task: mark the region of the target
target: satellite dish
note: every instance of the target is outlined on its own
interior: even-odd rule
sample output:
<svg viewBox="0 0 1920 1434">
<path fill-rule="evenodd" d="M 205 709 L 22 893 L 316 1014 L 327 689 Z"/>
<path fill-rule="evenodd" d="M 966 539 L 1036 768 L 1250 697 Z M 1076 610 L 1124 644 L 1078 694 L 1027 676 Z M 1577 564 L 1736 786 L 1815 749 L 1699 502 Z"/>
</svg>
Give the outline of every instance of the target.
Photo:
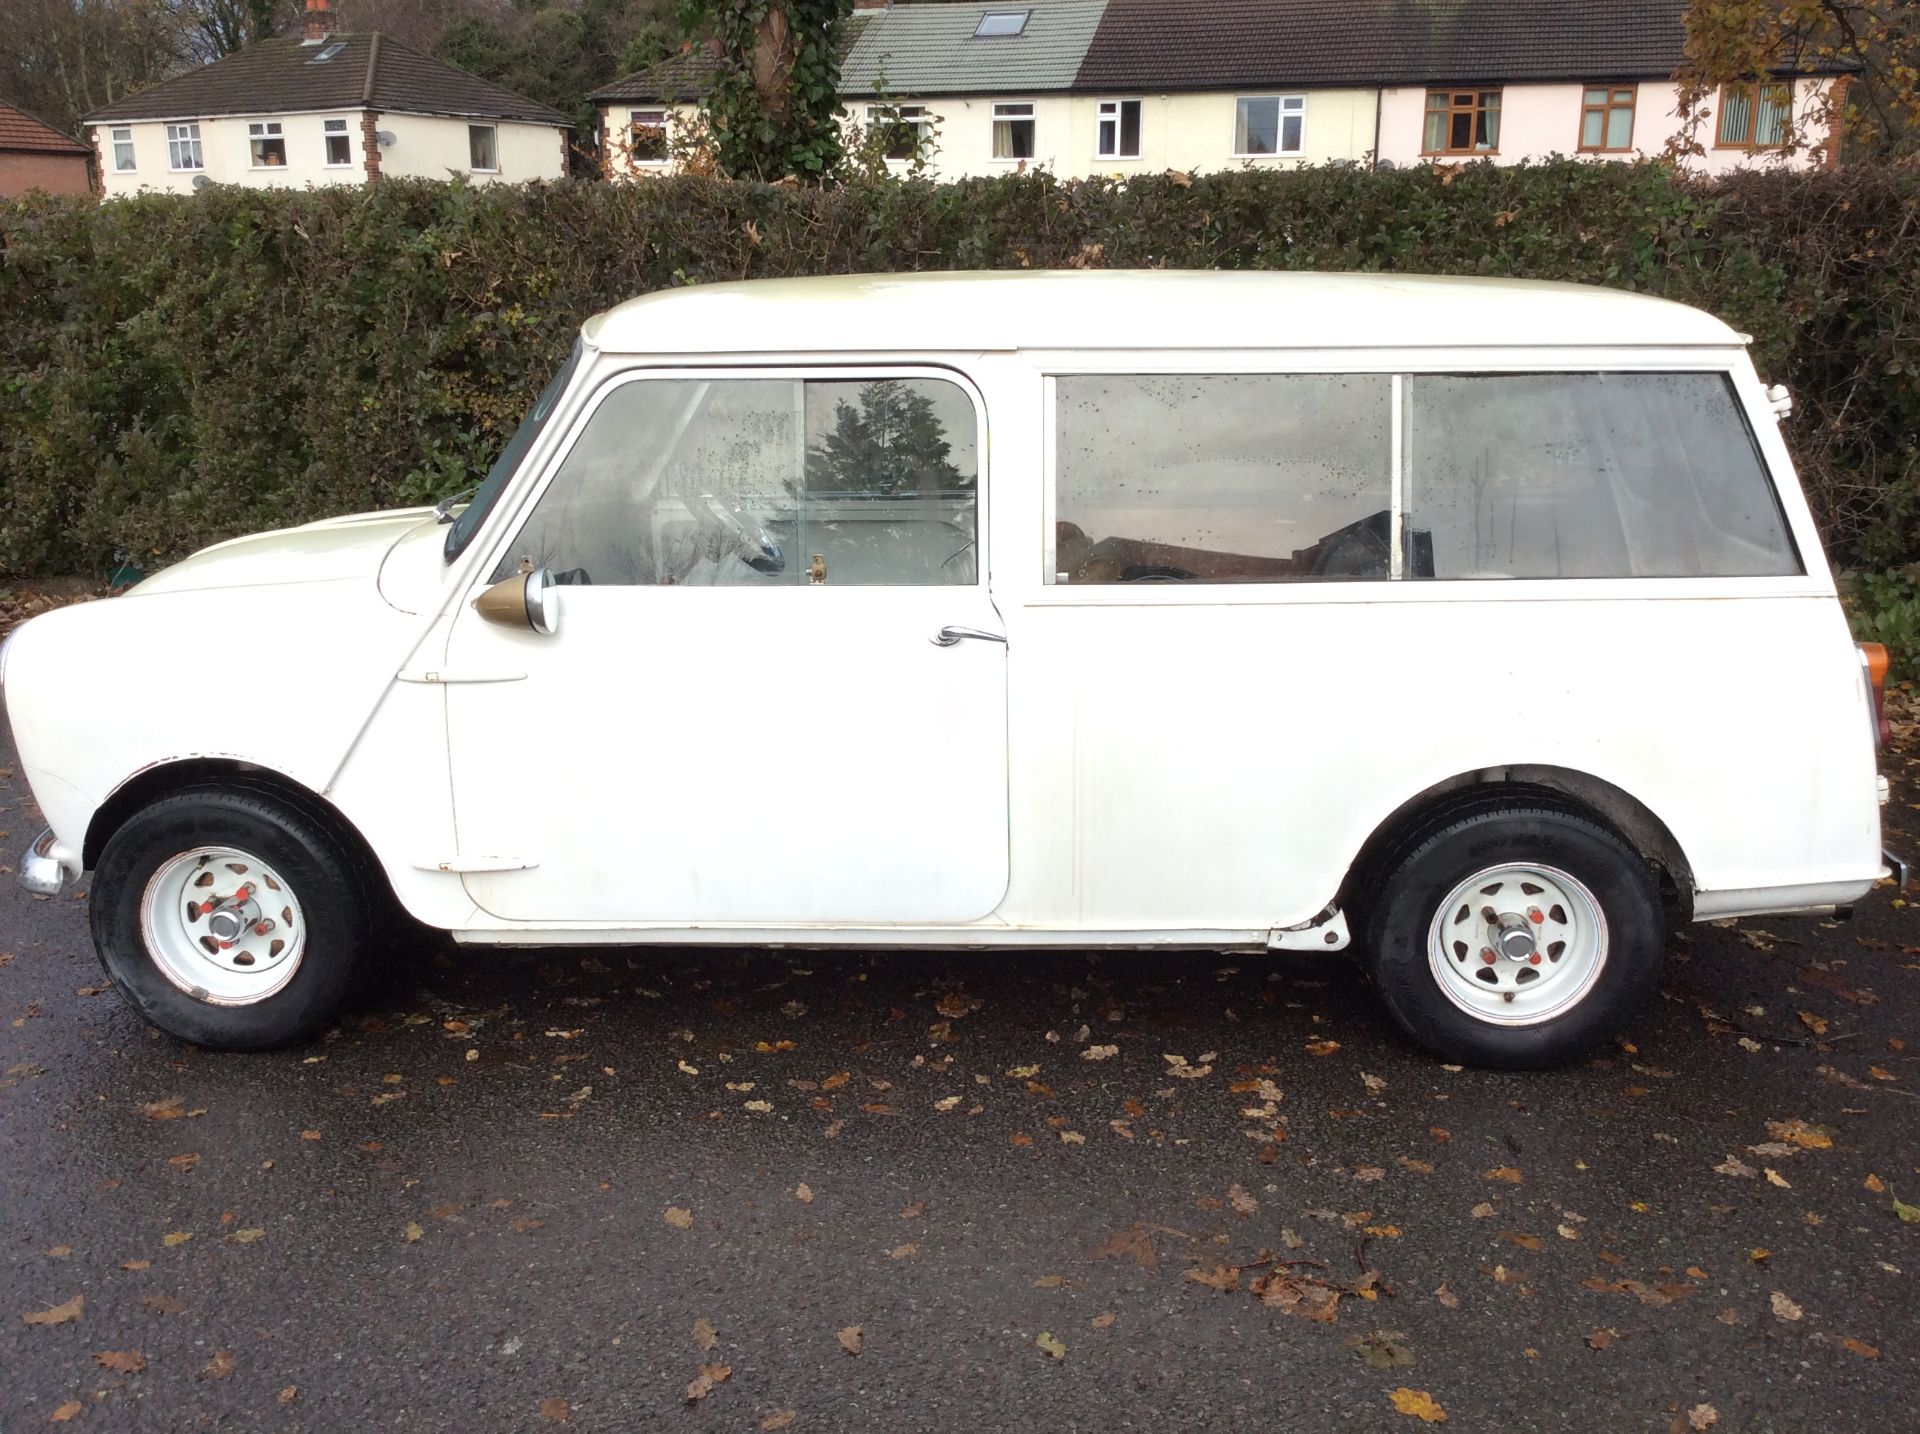
<svg viewBox="0 0 1920 1434">
<path fill-rule="evenodd" d="M 393 148 L 397 141 L 397 136 L 390 130 L 379 130 L 376 134 L 376 140 L 378 145 L 383 148 Z"/>
<path fill-rule="evenodd" d="M 1386 158 L 1378 159 L 1375 167 L 1379 170 L 1384 171 L 1393 171 L 1398 167 L 1394 161 Z"/>
<path fill-rule="evenodd" d="M 195 176 L 191 183 L 194 190 L 199 191 L 210 188 L 214 182 L 204 173 Z"/>
</svg>

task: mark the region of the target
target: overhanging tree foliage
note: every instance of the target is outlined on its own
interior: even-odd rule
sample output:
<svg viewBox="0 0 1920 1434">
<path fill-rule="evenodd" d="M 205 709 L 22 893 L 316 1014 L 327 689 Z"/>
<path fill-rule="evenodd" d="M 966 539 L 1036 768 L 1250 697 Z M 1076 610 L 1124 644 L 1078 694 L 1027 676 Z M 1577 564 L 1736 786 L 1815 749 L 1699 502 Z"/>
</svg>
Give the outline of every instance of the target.
<svg viewBox="0 0 1920 1434">
<path fill-rule="evenodd" d="M 839 44 L 853 0 L 683 0 L 680 19 L 688 33 L 712 35 L 721 60 L 705 98 L 707 122 L 719 167 L 729 177 L 768 181 L 790 177 L 823 179 L 836 173 L 845 155 L 839 123 Z"/>
</svg>

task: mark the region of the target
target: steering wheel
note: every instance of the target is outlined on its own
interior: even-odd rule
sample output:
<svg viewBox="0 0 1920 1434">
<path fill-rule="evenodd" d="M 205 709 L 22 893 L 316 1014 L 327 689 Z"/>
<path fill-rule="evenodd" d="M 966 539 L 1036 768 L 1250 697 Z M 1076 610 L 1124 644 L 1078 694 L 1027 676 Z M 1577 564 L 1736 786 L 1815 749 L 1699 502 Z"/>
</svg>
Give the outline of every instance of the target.
<svg viewBox="0 0 1920 1434">
<path fill-rule="evenodd" d="M 744 514 L 714 495 L 689 489 L 683 494 L 688 507 L 702 527 L 721 535 L 733 550 L 748 566 L 765 575 L 775 575 L 785 571 L 784 551 L 757 518 Z"/>
</svg>

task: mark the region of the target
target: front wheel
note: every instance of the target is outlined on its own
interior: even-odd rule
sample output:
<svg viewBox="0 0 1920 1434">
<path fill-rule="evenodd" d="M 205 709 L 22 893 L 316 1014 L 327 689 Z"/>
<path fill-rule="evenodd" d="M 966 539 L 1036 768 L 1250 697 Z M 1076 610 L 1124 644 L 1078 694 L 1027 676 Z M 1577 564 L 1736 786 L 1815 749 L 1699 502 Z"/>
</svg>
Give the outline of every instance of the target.
<svg viewBox="0 0 1920 1434">
<path fill-rule="evenodd" d="M 92 935 L 101 964 L 120 993 L 154 1025 L 181 1039 L 222 1050 L 264 1050 L 293 1043 L 314 1035 L 346 1005 L 360 980 L 371 936 L 373 904 L 362 863 L 313 812 L 270 792 L 241 787 L 204 787 L 167 797 L 133 815 L 108 841 L 95 874 L 91 903 Z"/>
<path fill-rule="evenodd" d="M 1493 1068 L 1542 1068 L 1568 1064 L 1623 1028 L 1657 988 L 1666 932 L 1657 887 L 1647 863 L 1610 830 L 1583 816 L 1550 807 L 1498 807 L 1471 812 L 1424 832 L 1389 858 L 1367 927 L 1363 960 L 1390 1015 L 1418 1043 L 1449 1060 Z"/>
</svg>

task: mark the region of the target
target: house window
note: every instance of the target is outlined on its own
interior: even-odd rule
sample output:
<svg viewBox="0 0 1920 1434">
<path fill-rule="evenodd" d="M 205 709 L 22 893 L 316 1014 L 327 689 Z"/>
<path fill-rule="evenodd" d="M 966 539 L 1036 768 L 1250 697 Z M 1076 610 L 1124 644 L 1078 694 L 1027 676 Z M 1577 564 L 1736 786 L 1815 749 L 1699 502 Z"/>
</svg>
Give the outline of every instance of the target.
<svg viewBox="0 0 1920 1434">
<path fill-rule="evenodd" d="M 284 167 L 286 163 L 286 146 L 280 122 L 254 122 L 249 124 L 250 161 L 253 168 L 274 167 Z"/>
<path fill-rule="evenodd" d="M 666 164 L 670 157 L 670 147 L 667 111 L 663 108 L 631 110 L 629 118 L 628 157 L 634 164 Z"/>
<path fill-rule="evenodd" d="M 1034 158 L 1036 140 L 1034 106 L 1030 103 L 996 103 L 993 108 L 992 157 L 997 160 L 1024 160 Z"/>
<path fill-rule="evenodd" d="M 347 119 L 324 119 L 323 124 L 325 151 L 325 162 L 330 168 L 351 165 L 351 147 Z"/>
<path fill-rule="evenodd" d="M 1584 91 L 1579 144 L 1579 150 L 1593 152 L 1618 152 L 1631 150 L 1636 90 L 1634 86 L 1590 86 Z"/>
<path fill-rule="evenodd" d="M 1425 117 L 1424 152 L 1430 154 L 1469 154 L 1498 152 L 1501 90 L 1436 90 L 1428 92 Z"/>
<path fill-rule="evenodd" d="M 870 105 L 867 109 L 868 129 L 880 140 L 885 158 L 891 161 L 911 161 L 918 157 L 924 145 L 931 137 L 931 117 L 922 105 Z"/>
<path fill-rule="evenodd" d="M 185 124 L 168 124 L 167 132 L 170 168 L 175 171 L 198 171 L 203 169 L 203 160 L 200 127 L 197 122 Z"/>
<path fill-rule="evenodd" d="M 470 167 L 473 172 L 498 172 L 496 128 L 490 125 L 469 125 Z"/>
<path fill-rule="evenodd" d="M 1787 83 L 1768 83 L 1763 85 L 1731 84 L 1722 87 L 1716 138 L 1717 148 L 1780 149 L 1786 147 L 1790 126 L 1792 87 Z"/>
<path fill-rule="evenodd" d="M 115 172 L 132 172 L 136 167 L 131 127 L 115 127 L 110 130 Z"/>
<path fill-rule="evenodd" d="M 1236 157 L 1301 153 L 1303 142 L 1305 97 L 1301 96 L 1241 97 L 1237 102 L 1234 149 Z"/>
<path fill-rule="evenodd" d="M 973 37 L 980 38 L 1010 37 L 1022 34 L 1031 12 L 1022 10 L 1011 12 L 991 12 L 983 14 L 977 24 Z"/>
<path fill-rule="evenodd" d="M 1140 154 L 1141 101 L 1137 100 L 1101 101 L 1098 107 L 1096 151 L 1099 157 L 1135 158 Z"/>
</svg>

